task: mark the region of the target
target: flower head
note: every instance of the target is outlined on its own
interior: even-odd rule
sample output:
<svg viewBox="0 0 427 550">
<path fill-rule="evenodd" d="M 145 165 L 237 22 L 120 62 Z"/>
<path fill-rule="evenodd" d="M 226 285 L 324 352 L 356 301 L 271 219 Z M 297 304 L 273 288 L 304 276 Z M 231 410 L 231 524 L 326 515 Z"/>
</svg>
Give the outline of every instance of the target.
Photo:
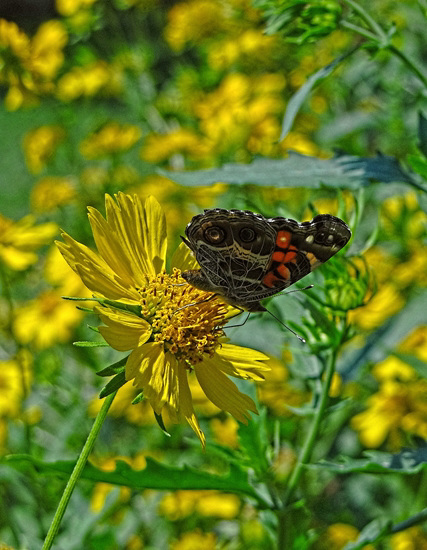
<svg viewBox="0 0 427 550">
<path fill-rule="evenodd" d="M 225 343 L 222 329 L 230 315 L 230 308 L 211 293 L 199 290 L 187 284 L 181 276 L 181 270 L 195 268 L 195 260 L 183 244 L 172 257 L 172 272 L 166 274 L 166 221 L 160 206 L 153 197 L 148 197 L 144 206 L 138 197 L 119 193 L 115 201 L 106 195 L 106 219 L 95 209 L 89 208 L 89 217 L 99 255 L 64 233 L 64 242 L 58 245 L 67 262 L 81 278 L 85 285 L 100 298 L 94 309 L 105 325 L 100 328 L 100 332 L 109 345 L 118 351 L 131 351 L 126 363 L 126 380 L 131 380 L 149 402 L 157 416 L 165 409 L 174 421 L 183 416 L 204 444 L 205 439 L 194 412 L 188 377 L 195 375 L 207 398 L 219 408 L 229 412 L 238 420 L 246 422 L 250 411 L 257 412 L 254 402 L 239 390 L 227 375 L 245 379 L 263 380 L 262 372 L 269 369 L 262 363 L 269 358 L 259 352 Z"/>
</svg>

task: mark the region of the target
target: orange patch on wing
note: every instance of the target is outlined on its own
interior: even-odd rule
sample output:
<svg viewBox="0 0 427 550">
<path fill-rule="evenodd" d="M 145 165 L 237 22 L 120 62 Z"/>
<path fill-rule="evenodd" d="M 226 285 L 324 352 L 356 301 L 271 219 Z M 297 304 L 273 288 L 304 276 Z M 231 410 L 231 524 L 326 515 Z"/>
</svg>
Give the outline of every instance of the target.
<svg viewBox="0 0 427 550">
<path fill-rule="evenodd" d="M 264 277 L 262 281 L 264 285 L 270 288 L 272 288 L 276 285 L 274 285 L 275 282 L 281 280 L 276 276 L 275 276 L 273 272 L 269 271 Z"/>
<path fill-rule="evenodd" d="M 284 280 L 289 280 L 291 275 L 289 270 L 285 265 L 281 264 L 276 269 L 276 270 Z"/>
<path fill-rule="evenodd" d="M 276 242 L 277 245 L 282 248 L 287 248 L 291 240 L 291 233 L 287 231 L 279 231 L 277 235 Z"/>
<path fill-rule="evenodd" d="M 296 256 L 297 256 L 297 252 L 292 250 L 293 251 L 289 251 L 285 254 L 284 259 L 283 261 L 286 263 L 295 260 Z"/>
<path fill-rule="evenodd" d="M 275 251 L 272 256 L 272 260 L 282 263 L 283 262 L 285 257 L 285 253 L 282 251 Z"/>
</svg>

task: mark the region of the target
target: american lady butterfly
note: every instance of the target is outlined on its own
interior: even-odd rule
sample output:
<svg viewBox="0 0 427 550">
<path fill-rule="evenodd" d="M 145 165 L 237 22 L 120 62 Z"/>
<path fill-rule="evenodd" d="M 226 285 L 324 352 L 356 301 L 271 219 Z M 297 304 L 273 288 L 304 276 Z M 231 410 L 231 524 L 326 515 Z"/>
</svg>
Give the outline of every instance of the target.
<svg viewBox="0 0 427 550">
<path fill-rule="evenodd" d="M 182 276 L 190 284 L 199 289 L 212 292 L 220 296 L 231 305 L 249 312 L 267 311 L 260 301 L 287 288 L 327 261 L 347 244 L 351 236 L 350 228 L 339 218 L 326 214 L 316 216 L 310 221 L 299 223 L 294 220 L 281 217 L 267 218 L 250 211 L 215 209 L 210 209 L 194 217 L 186 228 L 184 242 L 193 252 L 201 269 L 182 272 Z"/>
</svg>

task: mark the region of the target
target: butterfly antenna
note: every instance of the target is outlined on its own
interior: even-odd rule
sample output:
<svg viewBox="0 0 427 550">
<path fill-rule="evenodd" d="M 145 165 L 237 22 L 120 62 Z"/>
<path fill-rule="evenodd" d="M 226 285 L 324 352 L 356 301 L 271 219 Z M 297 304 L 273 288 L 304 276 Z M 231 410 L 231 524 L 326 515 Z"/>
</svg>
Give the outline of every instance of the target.
<svg viewBox="0 0 427 550">
<path fill-rule="evenodd" d="M 312 284 L 302 288 L 296 288 L 286 292 L 281 293 L 283 294 L 287 294 L 295 292 L 304 291 L 308 290 L 314 287 L 314 285 Z"/>
<path fill-rule="evenodd" d="M 267 312 L 277 321 L 288 330 L 298 338 L 302 343 L 306 343 L 306 340 L 297 334 L 297 333 L 284 323 L 275 315 L 270 311 L 268 310 L 264 310 Z"/>
</svg>

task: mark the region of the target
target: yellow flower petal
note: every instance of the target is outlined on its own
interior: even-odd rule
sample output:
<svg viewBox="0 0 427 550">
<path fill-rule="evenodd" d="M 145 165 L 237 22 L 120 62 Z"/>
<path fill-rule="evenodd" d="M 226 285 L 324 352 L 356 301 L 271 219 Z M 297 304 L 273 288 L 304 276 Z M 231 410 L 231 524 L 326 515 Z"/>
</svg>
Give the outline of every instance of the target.
<svg viewBox="0 0 427 550">
<path fill-rule="evenodd" d="M 182 416 L 186 419 L 190 426 L 199 438 L 203 447 L 205 447 L 206 442 L 204 434 L 201 429 L 193 409 L 192 402 L 192 398 L 188 382 L 187 371 L 183 363 L 177 361 L 178 375 L 178 385 L 180 409 Z"/>
<path fill-rule="evenodd" d="M 126 379 L 129 380 L 134 379 L 134 385 L 143 390 L 151 376 L 153 365 L 160 358 L 164 358 L 164 346 L 162 342 L 149 342 L 135 348 L 130 354 L 126 364 Z"/>
<path fill-rule="evenodd" d="M 95 307 L 94 312 L 100 315 L 101 320 L 106 326 L 99 327 L 99 331 L 108 344 L 113 348 L 119 351 L 126 351 L 137 347 L 145 343 L 151 337 L 151 325 L 144 320 L 132 314 L 119 310 L 115 310 L 105 307 Z"/>
<path fill-rule="evenodd" d="M 145 211 L 147 230 L 146 240 L 148 253 L 151 257 L 156 274 L 162 271 L 165 267 L 166 255 L 166 221 L 164 213 L 156 199 L 150 195 L 145 202 Z"/>
<path fill-rule="evenodd" d="M 124 285 L 122 281 L 110 268 L 106 262 L 86 246 L 76 241 L 64 232 L 62 236 L 65 242 L 63 243 L 57 241 L 56 243 L 60 251 L 69 265 L 80 277 L 87 288 L 106 297 L 114 300 L 125 299 L 139 303 L 140 297 L 137 291 L 134 287 Z"/>
<path fill-rule="evenodd" d="M 248 410 L 257 413 L 256 405 L 250 397 L 240 392 L 237 387 L 222 371 L 217 368 L 216 358 L 206 358 L 202 362 L 195 365 L 194 368 L 197 378 L 208 399 L 214 403 L 219 408 L 229 412 L 239 421 L 246 423 L 249 416 Z"/>
<path fill-rule="evenodd" d="M 171 262 L 171 268 L 175 267 L 183 271 L 197 269 L 199 269 L 199 266 L 192 252 L 185 243 L 182 242 L 178 247 L 172 257 Z"/>
<path fill-rule="evenodd" d="M 106 213 L 106 220 L 112 234 L 116 235 L 121 247 L 119 258 L 124 256 L 129 264 L 130 272 L 137 275 L 137 280 L 143 281 L 146 276 L 152 276 L 157 275 L 150 257 L 150 252 L 147 247 L 147 240 L 149 231 L 155 233 L 157 228 L 148 226 L 145 222 L 145 215 L 141 201 L 136 195 L 132 197 L 123 193 L 119 193 L 115 197 L 117 204 L 110 195 L 105 195 Z"/>
<path fill-rule="evenodd" d="M 223 344 L 217 350 L 215 360 L 217 367 L 226 374 L 245 379 L 264 380 L 263 371 L 270 371 L 270 367 L 259 362 L 269 360 L 269 357 L 262 353 L 252 349 L 228 344 Z"/>
<path fill-rule="evenodd" d="M 113 231 L 107 222 L 96 209 L 89 207 L 89 219 L 93 233 L 96 246 L 101 256 L 115 273 L 125 282 L 126 286 L 137 285 L 141 288 L 147 282 L 147 278 L 144 273 L 145 263 L 141 266 L 138 262 L 135 266 L 129 254 L 124 253 L 123 239 Z"/>
</svg>

